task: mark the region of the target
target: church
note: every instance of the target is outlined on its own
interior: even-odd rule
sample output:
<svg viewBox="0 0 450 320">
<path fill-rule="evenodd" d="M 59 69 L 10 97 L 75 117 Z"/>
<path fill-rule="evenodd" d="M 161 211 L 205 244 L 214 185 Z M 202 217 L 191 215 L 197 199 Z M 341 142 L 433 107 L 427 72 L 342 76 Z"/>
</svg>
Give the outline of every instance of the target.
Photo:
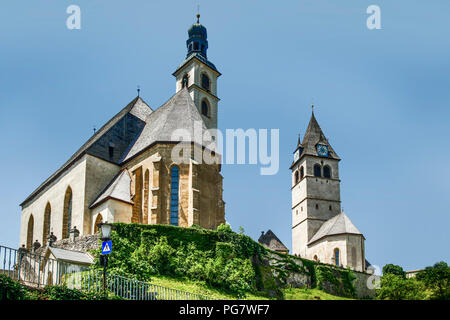
<svg viewBox="0 0 450 320">
<path fill-rule="evenodd" d="M 175 80 L 175 94 L 157 109 L 152 109 L 139 95 L 121 110 L 102 127 L 55 172 L 22 202 L 20 244 L 32 249 L 35 240 L 46 246 L 51 235 L 59 240 L 68 238 L 71 233 L 87 235 L 96 233 L 100 221 L 148 224 L 167 224 L 184 227 L 198 225 L 205 228 L 214 229 L 225 222 L 225 203 L 222 196 L 221 154 L 211 151 L 213 163 L 198 161 L 198 150 L 205 150 L 214 145 L 214 137 L 208 133 L 218 127 L 218 110 L 217 81 L 221 74 L 207 56 L 208 42 L 206 29 L 200 22 L 197 14 L 197 22 L 189 28 L 188 33 L 186 58 L 173 73 Z M 292 254 L 308 259 L 365 272 L 367 266 L 364 249 L 364 236 L 341 209 L 340 193 L 339 158 L 322 131 L 313 112 L 303 140 L 298 140 L 291 167 L 292 175 Z M 172 133 L 181 129 L 189 133 L 189 154 L 186 162 L 178 163 L 172 158 L 173 150 L 181 141 Z M 270 230 L 259 238 L 259 242 L 270 249 L 288 254 L 288 248 Z M 201 131 L 201 140 L 195 133 L 196 129 Z"/>
<path fill-rule="evenodd" d="M 94 234 L 100 221 L 151 224 L 168 224 L 185 227 L 196 225 L 212 229 L 225 222 L 225 204 L 222 197 L 222 182 L 220 154 L 210 153 L 219 160 L 209 164 L 196 160 L 196 150 L 208 148 L 212 140 L 197 139 L 195 133 L 189 142 L 191 152 L 186 163 L 176 164 L 171 157 L 172 149 L 180 142 L 172 136 L 177 128 L 192 134 L 198 124 L 202 133 L 217 128 L 218 114 L 217 79 L 221 74 L 207 58 L 208 41 L 206 28 L 200 24 L 197 14 L 197 22 L 188 29 L 187 56 L 174 72 L 176 92 L 166 103 L 154 110 L 138 95 L 102 127 L 55 172 L 22 202 L 20 244 L 30 248 L 36 240 L 45 246 L 51 233 L 59 240 L 68 238 L 74 230 L 81 235 Z"/>
<path fill-rule="evenodd" d="M 368 266 L 365 257 L 365 238 L 345 213 L 341 210 L 339 164 L 341 160 L 326 138 L 315 117 L 313 111 L 302 142 L 299 137 L 294 153 L 294 158 L 290 168 L 292 172 L 292 254 L 308 259 L 352 269 L 358 271 L 365 272 Z"/>
</svg>

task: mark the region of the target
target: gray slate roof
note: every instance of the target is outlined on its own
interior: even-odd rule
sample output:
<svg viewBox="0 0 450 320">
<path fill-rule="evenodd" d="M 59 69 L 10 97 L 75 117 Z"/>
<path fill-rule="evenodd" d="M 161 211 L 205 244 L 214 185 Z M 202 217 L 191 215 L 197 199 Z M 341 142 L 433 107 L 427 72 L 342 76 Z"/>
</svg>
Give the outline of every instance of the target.
<svg viewBox="0 0 450 320">
<path fill-rule="evenodd" d="M 311 155 L 318 156 L 316 146 L 319 143 L 328 146 L 329 158 L 340 160 L 340 159 L 329 143 L 318 123 L 313 112 L 309 123 L 303 140 L 301 145 L 304 149 L 303 150 L 302 155 Z"/>
<path fill-rule="evenodd" d="M 270 249 L 276 251 L 288 251 L 288 249 L 270 229 L 265 233 L 263 231 L 260 237 L 259 236 L 258 242 Z"/>
<path fill-rule="evenodd" d="M 88 208 L 93 208 L 104 201 L 108 199 L 114 199 L 126 202 L 132 204 L 131 195 L 131 178 L 127 170 L 123 168 L 110 183 L 99 195 Z"/>
<path fill-rule="evenodd" d="M 339 214 L 323 223 L 322 225 L 316 233 L 307 244 L 309 245 L 325 237 L 333 235 L 342 234 L 351 234 L 362 235 L 362 234 L 351 221 L 344 212 Z"/>
<path fill-rule="evenodd" d="M 50 183 L 68 168 L 76 161 L 84 155 L 88 149 L 106 133 L 129 112 L 144 121 L 148 115 L 153 112 L 146 102 L 141 99 L 140 97 L 136 97 L 125 107 L 104 125 L 91 136 L 86 143 L 81 146 L 60 168 L 47 179 L 37 188 L 20 204 L 21 206 L 38 194 L 44 187 Z"/>
<path fill-rule="evenodd" d="M 57 260 L 61 260 L 63 261 L 70 262 L 78 264 L 92 264 L 93 260 L 92 256 L 87 253 L 83 252 L 69 250 L 58 248 L 52 247 L 48 247 L 48 249 L 53 255 Z"/>
<path fill-rule="evenodd" d="M 163 105 L 155 111 L 150 114 L 146 119 L 146 125 L 126 156 L 123 158 L 123 162 L 126 162 L 156 142 L 168 142 L 189 141 L 197 143 L 204 146 L 210 145 L 213 141 L 202 118 L 195 105 L 187 89 L 183 88 L 173 96 Z M 183 136 L 183 139 L 177 136 L 172 136 L 176 129 L 183 129 L 187 136 Z"/>
</svg>

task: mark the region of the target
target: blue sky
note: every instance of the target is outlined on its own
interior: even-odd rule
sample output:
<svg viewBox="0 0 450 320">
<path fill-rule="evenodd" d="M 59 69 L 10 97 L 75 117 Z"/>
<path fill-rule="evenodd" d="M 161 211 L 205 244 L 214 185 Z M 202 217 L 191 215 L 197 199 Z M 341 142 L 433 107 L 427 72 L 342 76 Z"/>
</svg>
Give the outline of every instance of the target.
<svg viewBox="0 0 450 320">
<path fill-rule="evenodd" d="M 230 1 L 200 1 L 201 21 L 208 29 L 209 43 L 208 57 L 222 73 L 218 83 L 219 107 L 219 128 L 280 128 L 280 172 L 273 176 L 261 176 L 257 165 L 223 165 L 226 219 L 236 231 L 240 225 L 256 240 L 262 230 L 272 229 L 286 245 L 291 246 L 291 221 L 290 164 L 298 133 L 304 134 L 314 102 L 316 118 L 341 159 L 340 167 L 342 207 L 366 238 L 366 257 L 373 264 L 396 263 L 407 269 L 418 269 L 441 260 L 449 262 L 450 190 L 449 134 L 450 114 L 450 44 L 448 18 L 450 2 L 436 0 L 432 2 L 371 0 L 337 1 Z M 0 154 L 0 165 L 3 171 L 0 183 L 0 245 L 19 246 L 20 202 L 74 153 L 92 134 L 93 126 L 100 127 L 136 96 L 136 85 L 141 85 L 141 96 L 154 108 L 158 107 L 174 93 L 175 81 L 171 74 L 185 57 L 187 30 L 194 21 L 198 1 L 2 1 L 0 12 L 0 134 L 3 138 Z M 81 7 L 81 30 L 67 30 L 66 25 L 66 9 L 71 3 Z M 373 3 L 381 7 L 381 30 L 368 30 L 366 8 Z"/>
</svg>

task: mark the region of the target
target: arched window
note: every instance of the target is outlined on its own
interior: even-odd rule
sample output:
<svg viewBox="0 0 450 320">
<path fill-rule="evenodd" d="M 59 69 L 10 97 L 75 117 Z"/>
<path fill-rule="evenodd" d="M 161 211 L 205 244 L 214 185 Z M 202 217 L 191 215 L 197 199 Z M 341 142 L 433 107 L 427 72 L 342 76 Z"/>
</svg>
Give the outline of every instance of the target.
<svg viewBox="0 0 450 320">
<path fill-rule="evenodd" d="M 199 42 L 194 42 L 194 50 L 198 51 L 199 49 Z"/>
<path fill-rule="evenodd" d="M 96 234 L 99 230 L 98 224 L 103 222 L 103 218 L 101 214 L 99 213 L 96 218 L 94 225 L 94 234 Z"/>
<path fill-rule="evenodd" d="M 34 219 L 33 215 L 30 215 L 27 228 L 27 240 L 26 247 L 29 249 L 31 249 L 33 244 L 33 239 L 34 233 L 33 235 L 34 229 Z"/>
<path fill-rule="evenodd" d="M 68 187 L 65 194 L 64 203 L 63 220 L 62 239 L 68 238 L 70 233 L 72 216 L 72 191 L 70 187 Z"/>
<path fill-rule="evenodd" d="M 149 170 L 148 168 L 145 172 L 144 177 L 144 204 L 143 223 L 148 225 L 149 221 L 149 176 Z"/>
<path fill-rule="evenodd" d="M 321 166 L 319 164 L 315 164 L 314 167 L 314 176 L 317 177 L 321 177 Z"/>
<path fill-rule="evenodd" d="M 340 252 L 338 248 L 335 248 L 334 251 L 334 256 L 335 264 L 336 266 L 340 266 Z"/>
<path fill-rule="evenodd" d="M 299 181 L 299 173 L 297 170 L 295 173 L 295 183 L 296 185 Z"/>
<path fill-rule="evenodd" d="M 331 170 L 330 166 L 326 165 L 325 165 L 323 169 L 323 173 L 325 178 L 331 178 Z"/>
<path fill-rule="evenodd" d="M 208 91 L 210 90 L 210 80 L 208 76 L 204 73 L 202 73 L 201 78 L 201 84 L 202 88 L 203 88 Z"/>
<path fill-rule="evenodd" d="M 300 180 L 304 178 L 304 168 L 303 165 L 300 169 Z"/>
<path fill-rule="evenodd" d="M 173 225 L 178 225 L 178 221 L 179 201 L 179 169 L 177 166 L 173 166 L 171 170 L 171 178 L 170 209 L 170 224 Z"/>
<path fill-rule="evenodd" d="M 209 114 L 209 107 L 208 103 L 206 99 L 204 99 L 203 101 L 202 99 L 201 107 L 201 111 L 202 115 L 207 116 L 208 118 Z"/>
<path fill-rule="evenodd" d="M 182 79 L 182 88 L 187 87 L 188 85 L 188 80 L 189 82 L 188 76 L 189 75 L 185 74 Z"/>
<path fill-rule="evenodd" d="M 44 214 L 43 236 L 42 243 L 45 245 L 47 242 L 47 238 L 50 234 L 51 226 L 51 207 L 50 203 L 47 203 Z"/>
</svg>

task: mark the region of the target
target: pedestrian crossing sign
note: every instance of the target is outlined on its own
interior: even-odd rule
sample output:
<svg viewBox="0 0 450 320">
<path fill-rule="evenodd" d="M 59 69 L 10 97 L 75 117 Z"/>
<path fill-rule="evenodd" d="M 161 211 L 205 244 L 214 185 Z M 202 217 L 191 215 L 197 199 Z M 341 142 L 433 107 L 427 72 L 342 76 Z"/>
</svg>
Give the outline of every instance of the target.
<svg viewBox="0 0 450 320">
<path fill-rule="evenodd" d="M 104 254 L 110 254 L 111 252 L 112 246 L 112 242 L 111 240 L 109 241 L 103 241 L 102 245 L 102 249 L 101 253 Z"/>
</svg>

